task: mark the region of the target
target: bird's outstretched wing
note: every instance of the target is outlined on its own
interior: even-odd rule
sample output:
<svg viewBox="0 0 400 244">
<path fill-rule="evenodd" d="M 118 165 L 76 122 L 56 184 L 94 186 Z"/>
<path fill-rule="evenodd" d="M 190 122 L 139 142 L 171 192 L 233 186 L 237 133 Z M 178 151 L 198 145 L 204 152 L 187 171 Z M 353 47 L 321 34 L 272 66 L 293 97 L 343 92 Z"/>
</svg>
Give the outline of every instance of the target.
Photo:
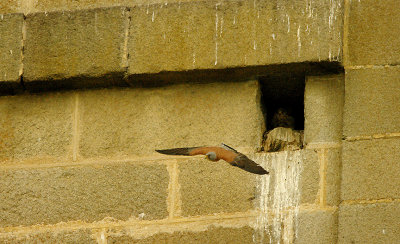
<svg viewBox="0 0 400 244">
<path fill-rule="evenodd" d="M 252 173 L 261 175 L 268 174 L 270 173 L 267 171 L 258 164 L 252 160 L 250 159 L 245 155 L 240 153 L 232 162 L 227 162 L 234 166 L 238 167 L 244 170 Z"/>
<path fill-rule="evenodd" d="M 222 146 L 218 147 L 198 147 L 176 148 L 171 149 L 155 150 L 158 152 L 163 154 L 172 155 L 182 155 L 189 156 L 200 155 L 204 155 L 209 152 L 213 152 L 217 155 L 217 160 L 222 159 L 232 165 L 240 168 L 246 171 L 253 173 L 262 175 L 263 174 L 268 174 L 268 172 L 255 162 L 249 159 L 248 157 L 229 146 L 222 143 Z"/>
<path fill-rule="evenodd" d="M 199 147 L 189 147 L 187 148 L 175 148 L 171 149 L 155 150 L 156 151 L 162 154 L 173 155 L 182 155 L 191 156 L 190 152 Z"/>
</svg>

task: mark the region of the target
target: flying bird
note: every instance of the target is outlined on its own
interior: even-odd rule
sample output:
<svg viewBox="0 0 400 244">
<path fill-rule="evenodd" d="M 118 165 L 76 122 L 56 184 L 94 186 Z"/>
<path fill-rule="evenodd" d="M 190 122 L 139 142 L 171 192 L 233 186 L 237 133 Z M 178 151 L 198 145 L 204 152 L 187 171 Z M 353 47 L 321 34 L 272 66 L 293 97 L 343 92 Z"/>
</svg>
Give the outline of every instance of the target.
<svg viewBox="0 0 400 244">
<path fill-rule="evenodd" d="M 270 173 L 264 169 L 259 165 L 255 162 L 251 160 L 245 155 L 237 151 L 228 145 L 222 144 L 221 146 L 207 147 L 200 147 L 178 148 L 159 150 L 155 150 L 158 152 L 163 154 L 172 155 L 183 155 L 190 156 L 201 155 L 205 155 L 208 160 L 216 162 L 221 159 L 227 162 L 233 166 L 235 166 L 252 173 L 262 175 Z"/>
</svg>

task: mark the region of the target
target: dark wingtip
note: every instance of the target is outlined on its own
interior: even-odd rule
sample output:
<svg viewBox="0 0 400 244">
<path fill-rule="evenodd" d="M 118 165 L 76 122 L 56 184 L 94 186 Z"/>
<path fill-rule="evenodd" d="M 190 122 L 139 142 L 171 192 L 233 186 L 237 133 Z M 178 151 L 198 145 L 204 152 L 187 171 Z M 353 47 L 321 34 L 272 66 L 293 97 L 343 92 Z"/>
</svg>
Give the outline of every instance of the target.
<svg viewBox="0 0 400 244">
<path fill-rule="evenodd" d="M 260 167 L 259 171 L 253 173 L 255 173 L 261 175 L 269 174 L 269 172 L 264 169 L 261 167 Z"/>
</svg>

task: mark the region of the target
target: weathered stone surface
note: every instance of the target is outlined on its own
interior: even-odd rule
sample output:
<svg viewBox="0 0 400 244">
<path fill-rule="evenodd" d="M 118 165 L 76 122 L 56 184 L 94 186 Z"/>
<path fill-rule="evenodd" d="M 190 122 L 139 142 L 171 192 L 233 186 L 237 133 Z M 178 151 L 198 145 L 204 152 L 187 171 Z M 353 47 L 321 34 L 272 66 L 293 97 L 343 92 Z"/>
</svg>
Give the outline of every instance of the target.
<svg viewBox="0 0 400 244">
<path fill-rule="evenodd" d="M 157 219 L 168 216 L 166 203 L 169 178 L 165 165 L 148 162 L 142 164 L 136 163 L 123 163 L 96 165 L 86 165 L 63 167 L 24 169 L 2 169 L 2 178 L 0 185 L 2 192 L 0 196 L 0 226 L 32 225 L 41 223 L 54 224 L 63 221 L 81 220 L 88 222 L 99 221 L 106 217 L 110 217 L 121 220 L 126 220 L 144 213 L 144 219 Z"/>
<path fill-rule="evenodd" d="M 4 96 L 0 98 L 0 161 L 17 160 L 22 160 L 30 158 L 43 161 L 45 159 L 54 160 L 65 159 L 71 155 L 72 133 L 74 98 L 71 93 L 46 93 L 48 94 L 34 95 Z"/>
<path fill-rule="evenodd" d="M 327 153 L 326 157 L 327 161 L 326 176 L 326 204 L 332 206 L 337 206 L 340 201 L 340 192 L 341 176 L 342 152 L 341 148 L 334 148 L 330 149 L 327 149 Z"/>
<path fill-rule="evenodd" d="M 392 139 L 383 139 L 367 140 L 352 142 L 344 142 L 343 147 L 343 162 L 342 171 L 341 194 L 342 200 L 369 199 L 396 198 L 400 198 L 400 169 L 400 154 L 399 150 L 400 146 L 400 138 L 394 138 Z"/>
<path fill-rule="evenodd" d="M 400 238 L 400 222 L 398 221 L 400 217 L 400 203 L 396 201 L 391 203 L 362 204 L 346 205 L 341 205 L 339 211 L 339 224 L 338 243 L 397 243 Z"/>
<path fill-rule="evenodd" d="M 31 14 L 26 17 L 26 35 L 24 57 L 24 75 L 25 81 L 54 79 L 63 79 L 76 76 L 99 76 L 111 73 L 122 73 L 124 70 L 123 58 L 124 54 L 124 36 L 128 18 L 126 9 L 122 7 L 114 7 L 116 8 L 96 9 L 83 11 L 39 13 Z"/>
<path fill-rule="evenodd" d="M 337 219 L 337 213 L 333 211 L 319 210 L 303 210 L 298 213 L 297 228 L 297 235 L 294 242 L 295 244 L 304 243 L 306 244 L 311 243 L 327 244 L 336 243 L 337 239 L 337 228 L 338 224 Z"/>
<path fill-rule="evenodd" d="M 104 8 L 116 6 L 131 6 L 142 5 L 159 4 L 159 6 L 171 3 L 178 2 L 184 2 L 197 1 L 195 0 L 140 0 L 81 0 L 77 1 L 55 0 L 41 0 L 39 1 L 24 1 L 27 3 L 23 6 L 22 10 L 27 13 L 38 12 L 63 11 L 80 10 L 98 8 Z M 7 0 L 10 1 L 17 1 L 15 0 Z"/>
<path fill-rule="evenodd" d="M 319 172 L 320 164 L 317 150 L 303 150 L 302 155 L 303 159 L 302 164 L 302 169 L 299 182 L 300 200 L 300 204 L 307 203 L 313 204 L 316 203 L 319 188 L 320 176 Z"/>
<path fill-rule="evenodd" d="M 348 28 L 348 55 L 345 59 L 345 65 L 367 65 L 398 64 L 400 61 L 400 38 L 399 40 L 400 30 L 397 25 L 400 21 L 400 11 L 397 0 L 388 0 L 383 2 L 372 0 L 366 0 L 364 1 L 350 1 L 345 3 L 349 5 Z"/>
<path fill-rule="evenodd" d="M 304 139 L 306 144 L 324 142 L 337 142 L 342 139 L 343 115 L 344 91 L 344 75 L 332 75 L 330 76 L 315 76 L 307 77 L 306 84 L 304 105 L 305 103 L 305 122 Z"/>
<path fill-rule="evenodd" d="M 21 0 L 2 0 L 4 1 L 0 1 L 0 17 L 1 19 L 1 14 L 10 13 L 14 13 L 19 11 L 20 9 L 21 4 Z"/>
<path fill-rule="evenodd" d="M 18 235 L 11 233 L 4 235 L 0 234 L 0 243 L 11 243 L 15 244 L 19 243 L 23 244 L 28 243 L 68 243 L 75 244 L 82 243 L 80 244 L 93 243 L 93 244 L 97 243 L 96 240 L 92 239 L 90 230 L 84 230 L 66 231 L 54 230 L 56 231 L 40 232 Z"/>
<path fill-rule="evenodd" d="M 249 82 L 198 84 L 170 86 L 161 88 L 94 90 L 80 93 L 79 101 L 80 105 L 80 154 L 84 157 L 107 156 L 145 155 L 154 154 L 154 149 L 208 145 L 219 145 L 223 142 L 234 147 L 251 147 L 255 148 L 260 146 L 264 123 L 260 106 L 258 82 L 251 81 Z"/>
<path fill-rule="evenodd" d="M 244 212 L 253 208 L 253 202 L 256 192 L 256 177 L 268 177 L 268 175 L 258 176 L 232 166 L 222 160 L 217 162 L 212 162 L 205 159 L 190 159 L 180 162 L 178 167 L 180 172 L 179 176 L 179 180 L 181 192 L 182 206 L 182 215 L 188 216 L 204 215 L 223 212 Z"/>
<path fill-rule="evenodd" d="M 156 243 L 174 243 L 178 244 L 183 243 L 224 243 L 228 244 L 233 243 L 242 244 L 249 243 L 253 243 L 253 234 L 254 230 L 250 227 L 232 228 L 217 227 L 211 226 L 207 230 L 199 232 L 193 232 L 187 231 L 168 233 L 162 233 L 158 234 L 142 239 L 136 239 L 128 235 L 114 236 L 108 237 L 108 244 L 117 243 L 135 243 L 139 244 Z"/>
<path fill-rule="evenodd" d="M 22 32 L 23 14 L 3 14 L 0 12 L 0 82 L 6 81 L 19 82 L 19 74 L 21 66 L 22 60 L 21 52 L 22 48 Z M 0 9 L 1 11 L 1 3 L 0 4 Z"/>
<path fill-rule="evenodd" d="M 223 1 L 218 3 L 211 1 L 197 1 L 184 4 L 177 4 L 142 6 L 131 9 L 132 19 L 130 28 L 129 49 L 130 57 L 129 74 L 152 73 L 163 71 L 178 71 L 196 69 L 215 69 L 241 66 L 337 59 L 341 59 L 341 44 L 342 14 L 341 1 L 323 2 L 325 1 L 310 2 L 306 0 L 286 2 L 256 1 Z"/>
<path fill-rule="evenodd" d="M 343 130 L 345 136 L 353 136 L 377 134 L 381 133 L 400 132 L 400 67 L 384 67 L 386 68 L 370 69 L 346 70 L 344 117 L 344 126 Z"/>
</svg>

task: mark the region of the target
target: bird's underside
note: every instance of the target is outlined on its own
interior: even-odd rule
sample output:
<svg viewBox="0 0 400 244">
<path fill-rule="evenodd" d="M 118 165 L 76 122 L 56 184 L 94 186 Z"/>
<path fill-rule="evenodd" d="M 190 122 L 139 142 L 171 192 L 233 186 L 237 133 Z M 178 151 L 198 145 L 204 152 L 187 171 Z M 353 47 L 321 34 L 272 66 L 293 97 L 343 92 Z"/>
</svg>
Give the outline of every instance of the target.
<svg viewBox="0 0 400 244">
<path fill-rule="evenodd" d="M 202 155 L 206 155 L 208 159 L 213 161 L 217 161 L 221 159 L 227 162 L 232 165 L 240 168 L 251 173 L 263 175 L 270 173 L 264 169 L 259 165 L 255 162 L 250 159 L 245 155 L 226 145 L 222 144 L 221 146 L 207 147 L 198 147 L 178 148 L 159 150 L 155 150 L 158 152 L 163 154 L 172 155 L 184 155 L 189 156 Z"/>
</svg>

